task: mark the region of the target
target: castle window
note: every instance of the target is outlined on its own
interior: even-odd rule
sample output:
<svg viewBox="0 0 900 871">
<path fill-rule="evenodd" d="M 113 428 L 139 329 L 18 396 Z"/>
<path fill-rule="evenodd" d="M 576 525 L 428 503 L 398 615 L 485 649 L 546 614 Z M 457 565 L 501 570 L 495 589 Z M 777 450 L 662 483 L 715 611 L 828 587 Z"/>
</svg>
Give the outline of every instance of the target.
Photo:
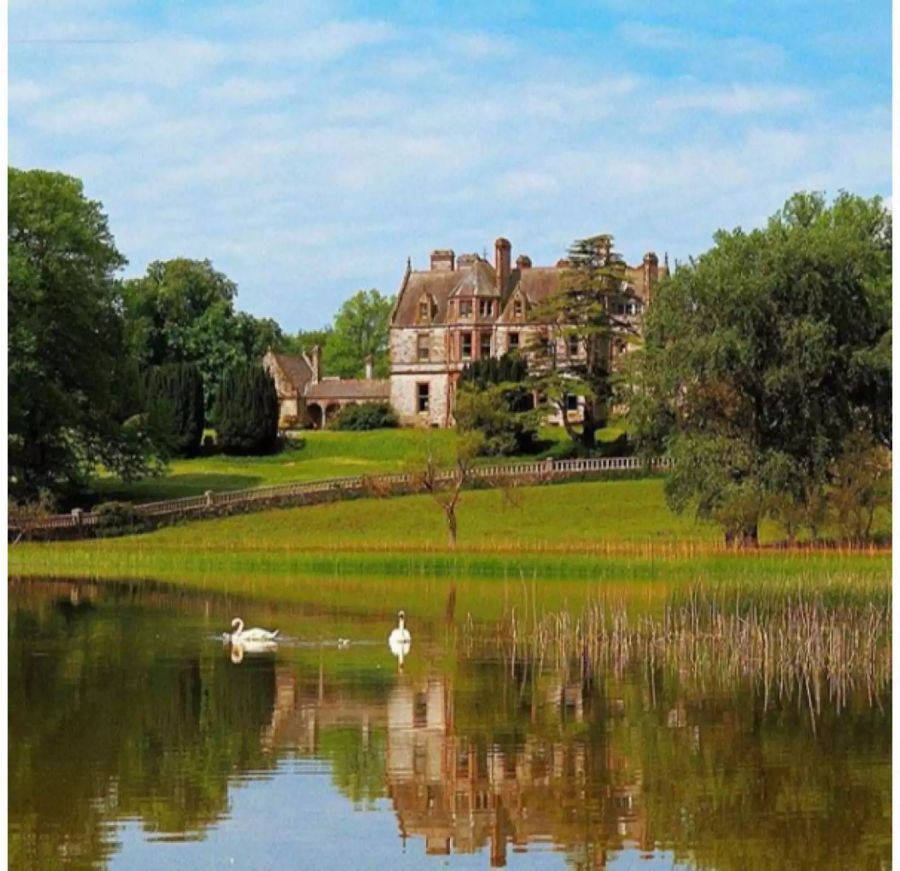
<svg viewBox="0 0 900 871">
<path fill-rule="evenodd" d="M 479 300 L 479 310 L 480 316 L 485 317 L 492 316 L 493 312 L 493 302 L 490 300 Z"/>
<path fill-rule="evenodd" d="M 428 361 L 430 358 L 430 337 L 428 333 L 420 333 L 417 338 L 417 357 L 418 361 Z"/>
<path fill-rule="evenodd" d="M 470 332 L 460 333 L 460 357 L 464 360 L 468 360 L 472 358 L 472 335 Z"/>
<path fill-rule="evenodd" d="M 480 337 L 479 354 L 480 358 L 485 359 L 491 356 L 491 333 L 481 333 Z"/>
<path fill-rule="evenodd" d="M 566 394 L 565 399 L 565 406 L 567 411 L 578 411 L 578 396 L 574 394 Z"/>
<path fill-rule="evenodd" d="M 514 301 L 513 307 L 513 311 L 514 317 L 519 318 L 523 317 L 524 311 L 524 306 L 523 301 L 520 297 L 516 297 Z"/>
<path fill-rule="evenodd" d="M 578 335 L 570 335 L 568 338 L 568 353 L 570 357 L 576 357 L 580 352 L 580 341 Z"/>
<path fill-rule="evenodd" d="M 459 317 L 462 319 L 470 319 L 473 313 L 472 302 L 471 300 L 461 300 L 459 303 Z"/>
<path fill-rule="evenodd" d="M 419 302 L 418 319 L 419 322 L 427 323 L 431 321 L 431 306 L 430 301 L 427 297 L 423 297 Z"/>
<path fill-rule="evenodd" d="M 421 413 L 429 411 L 429 407 L 430 387 L 428 382 L 422 382 L 416 384 L 417 390 L 417 411 Z"/>
<path fill-rule="evenodd" d="M 511 352 L 519 350 L 519 332 L 510 332 L 508 335 L 508 340 L 507 349 Z"/>
</svg>

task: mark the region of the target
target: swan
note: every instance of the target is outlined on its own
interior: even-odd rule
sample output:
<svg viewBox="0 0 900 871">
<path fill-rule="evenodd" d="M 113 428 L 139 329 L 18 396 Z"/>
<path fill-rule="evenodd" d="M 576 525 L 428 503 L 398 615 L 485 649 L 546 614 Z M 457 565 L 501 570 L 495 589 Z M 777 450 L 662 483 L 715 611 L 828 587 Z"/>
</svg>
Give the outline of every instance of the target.
<svg viewBox="0 0 900 871">
<path fill-rule="evenodd" d="M 245 654 L 256 654 L 273 653 L 278 650 L 278 644 L 274 641 L 253 641 L 234 643 L 230 644 L 230 658 L 233 663 L 239 664 L 243 661 Z"/>
<path fill-rule="evenodd" d="M 249 643 L 260 642 L 271 642 L 278 636 L 279 630 L 271 631 L 256 627 L 244 630 L 244 624 L 241 618 L 235 617 L 231 624 L 233 631 L 228 637 L 232 644 L 245 646 Z"/>
<path fill-rule="evenodd" d="M 392 630 L 389 636 L 389 645 L 392 647 L 402 645 L 409 645 L 411 642 L 411 636 L 409 630 L 405 628 L 405 612 L 401 609 L 398 613 L 398 626 Z"/>
</svg>

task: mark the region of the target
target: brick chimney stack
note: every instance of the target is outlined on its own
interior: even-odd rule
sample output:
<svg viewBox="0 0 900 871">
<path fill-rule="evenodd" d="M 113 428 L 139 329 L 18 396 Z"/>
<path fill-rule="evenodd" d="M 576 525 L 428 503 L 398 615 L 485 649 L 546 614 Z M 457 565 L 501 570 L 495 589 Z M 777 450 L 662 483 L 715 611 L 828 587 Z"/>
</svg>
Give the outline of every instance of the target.
<svg viewBox="0 0 900 871">
<path fill-rule="evenodd" d="M 495 242 L 495 263 L 496 285 L 497 289 L 501 294 L 505 291 L 511 271 L 511 243 L 507 239 L 500 237 Z"/>
<path fill-rule="evenodd" d="M 658 264 L 659 263 L 657 255 L 653 252 L 649 252 L 644 255 L 642 263 L 642 278 L 647 300 L 649 301 L 652 288 L 657 282 L 659 273 Z"/>
<path fill-rule="evenodd" d="M 310 355 L 310 361 L 312 365 L 312 378 L 314 384 L 318 384 L 321 379 L 321 350 L 317 343 L 311 350 Z"/>
<path fill-rule="evenodd" d="M 431 252 L 431 271 L 454 271 L 455 261 L 455 255 L 453 250 L 447 249 L 438 249 Z"/>
<path fill-rule="evenodd" d="M 532 262 L 531 258 L 524 254 L 518 256 L 516 260 L 516 264 L 517 268 L 521 271 L 532 267 Z"/>
</svg>

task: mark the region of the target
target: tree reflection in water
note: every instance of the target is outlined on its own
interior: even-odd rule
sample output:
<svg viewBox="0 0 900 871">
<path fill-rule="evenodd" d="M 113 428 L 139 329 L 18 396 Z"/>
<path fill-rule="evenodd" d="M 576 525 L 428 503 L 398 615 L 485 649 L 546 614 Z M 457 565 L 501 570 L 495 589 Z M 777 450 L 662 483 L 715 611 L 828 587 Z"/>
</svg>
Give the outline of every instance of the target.
<svg viewBox="0 0 900 871">
<path fill-rule="evenodd" d="M 764 620 L 730 612 L 688 624 L 666 617 L 628 622 L 607 610 L 605 642 L 584 613 L 520 621 L 481 626 L 470 621 L 419 628 L 417 654 L 398 675 L 380 646 L 355 649 L 352 669 L 316 650 L 245 658 L 235 665 L 220 646 L 180 630 L 188 613 L 196 626 L 197 600 L 86 603 L 48 587 L 42 595 L 10 596 L 10 863 L 23 868 L 103 862 L 115 852 L 115 825 L 125 818 L 138 818 L 150 838 L 196 838 L 227 814 L 229 787 L 237 777 L 274 776 L 280 760 L 296 757 L 327 761 L 333 782 L 356 808 L 376 808 L 377 799 L 388 798 L 403 837 L 421 839 L 430 855 L 485 851 L 487 865 L 503 866 L 515 851 L 536 843 L 556 845 L 574 867 L 600 867 L 625 846 L 647 852 L 668 849 L 689 866 L 724 868 L 866 868 L 888 860 L 890 845 L 890 674 L 880 618 L 857 620 L 856 659 L 827 628 L 840 611 L 832 606 L 792 615 L 807 627 L 806 648 L 818 631 L 826 672 L 817 673 L 812 659 L 803 660 L 804 679 L 789 686 L 773 649 L 765 680 L 753 665 Z M 787 612 L 771 607 L 774 626 Z"/>
</svg>

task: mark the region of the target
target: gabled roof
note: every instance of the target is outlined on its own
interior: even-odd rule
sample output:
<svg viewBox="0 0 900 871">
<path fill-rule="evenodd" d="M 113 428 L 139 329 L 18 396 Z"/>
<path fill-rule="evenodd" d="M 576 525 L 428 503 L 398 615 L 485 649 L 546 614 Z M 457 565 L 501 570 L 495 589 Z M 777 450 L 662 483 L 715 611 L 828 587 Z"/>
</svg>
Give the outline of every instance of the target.
<svg viewBox="0 0 900 871">
<path fill-rule="evenodd" d="M 496 277 L 495 270 L 485 261 L 479 258 L 472 266 L 456 273 L 458 282 L 451 292 L 451 297 L 499 297 L 500 294 L 496 287 Z"/>
<path fill-rule="evenodd" d="M 285 377 L 298 391 L 302 392 L 313 377 L 313 371 L 312 364 L 304 354 L 291 354 L 277 353 L 270 351 L 269 353 L 274 361 Z"/>
</svg>

